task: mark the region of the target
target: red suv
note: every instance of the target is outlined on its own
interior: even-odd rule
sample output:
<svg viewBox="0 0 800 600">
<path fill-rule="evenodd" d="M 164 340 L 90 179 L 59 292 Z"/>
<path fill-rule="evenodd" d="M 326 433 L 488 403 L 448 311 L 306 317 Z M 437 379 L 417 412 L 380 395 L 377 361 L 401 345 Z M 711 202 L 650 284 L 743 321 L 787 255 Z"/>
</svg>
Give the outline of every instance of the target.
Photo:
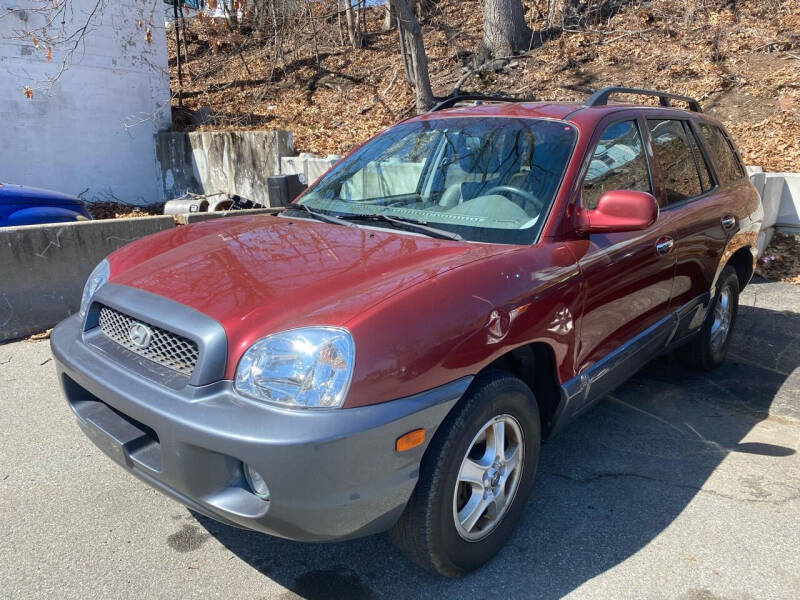
<svg viewBox="0 0 800 600">
<path fill-rule="evenodd" d="M 738 295 L 753 273 L 762 207 L 727 133 L 691 99 L 645 90 L 606 87 L 582 105 L 455 97 L 378 135 L 345 158 L 283 213 L 210 221 L 153 235 L 113 253 L 94 270 L 86 285 L 79 313 L 60 324 L 51 337 L 61 385 L 83 431 L 123 468 L 196 511 L 222 522 L 296 540 L 341 540 L 389 530 L 405 554 L 425 568 L 453 577 L 482 565 L 504 545 L 523 511 L 537 470 L 540 444 L 652 359 L 671 350 L 698 370 L 722 363 L 736 318 Z M 612 92 L 649 94 L 660 99 L 661 107 L 606 103 Z M 688 101 L 690 111 L 671 108 L 669 99 Z"/>
</svg>

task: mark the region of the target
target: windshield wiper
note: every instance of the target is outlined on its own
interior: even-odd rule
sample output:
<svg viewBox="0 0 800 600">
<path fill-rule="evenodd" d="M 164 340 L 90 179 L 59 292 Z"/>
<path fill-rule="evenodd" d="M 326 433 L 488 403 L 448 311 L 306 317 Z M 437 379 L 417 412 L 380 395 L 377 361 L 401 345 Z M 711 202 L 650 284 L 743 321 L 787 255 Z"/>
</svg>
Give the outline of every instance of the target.
<svg viewBox="0 0 800 600">
<path fill-rule="evenodd" d="M 291 204 L 288 209 L 303 211 L 303 210 L 316 219 L 329 223 L 351 227 L 358 227 L 356 224 L 332 215 L 327 214 L 313 210 L 304 204 Z"/>
<path fill-rule="evenodd" d="M 398 228 L 422 233 L 430 237 L 462 241 L 463 237 L 456 233 L 430 226 L 421 221 L 400 217 L 393 217 L 383 214 L 351 214 L 341 216 L 340 219 L 349 221 L 358 220 L 387 222 Z"/>
</svg>

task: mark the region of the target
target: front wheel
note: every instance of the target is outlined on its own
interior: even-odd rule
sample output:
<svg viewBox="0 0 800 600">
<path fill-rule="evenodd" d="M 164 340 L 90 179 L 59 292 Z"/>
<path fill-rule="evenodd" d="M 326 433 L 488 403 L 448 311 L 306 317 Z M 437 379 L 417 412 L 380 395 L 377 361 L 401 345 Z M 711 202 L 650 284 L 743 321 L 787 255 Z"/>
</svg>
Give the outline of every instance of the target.
<svg viewBox="0 0 800 600">
<path fill-rule="evenodd" d="M 498 552 L 510 536 L 523 510 L 535 476 L 541 439 L 538 406 L 530 388 L 519 379 L 503 372 L 493 372 L 478 376 L 462 400 L 441 426 L 423 458 L 418 484 L 402 516 L 392 531 L 392 537 L 403 553 L 414 562 L 431 571 L 450 577 L 459 576 L 482 565 Z"/>
<path fill-rule="evenodd" d="M 709 370 L 718 366 L 724 361 L 730 341 L 738 312 L 739 286 L 739 280 L 736 271 L 730 266 L 725 266 L 718 279 L 715 296 L 705 320 L 697 336 L 685 346 L 676 351 L 677 357 L 685 366 L 699 370 Z"/>
</svg>

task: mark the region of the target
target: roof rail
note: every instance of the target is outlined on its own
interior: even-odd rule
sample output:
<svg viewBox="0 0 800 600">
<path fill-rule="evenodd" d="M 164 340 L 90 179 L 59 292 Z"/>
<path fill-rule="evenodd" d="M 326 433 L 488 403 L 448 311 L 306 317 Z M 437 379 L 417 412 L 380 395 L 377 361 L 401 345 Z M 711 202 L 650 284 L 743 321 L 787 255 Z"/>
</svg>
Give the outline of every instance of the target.
<svg viewBox="0 0 800 600">
<path fill-rule="evenodd" d="M 679 100 L 687 103 L 691 111 L 700 113 L 702 110 L 698 101 L 690 97 L 686 96 L 651 90 L 623 87 L 610 86 L 602 88 L 593 93 L 584 104 L 589 107 L 608 105 L 608 98 L 613 94 L 620 93 L 659 97 L 659 104 L 663 107 L 670 107 L 669 99 Z"/>
<path fill-rule="evenodd" d="M 527 99 L 523 99 L 509 96 L 495 95 L 465 94 L 451 96 L 445 99 L 433 107 L 427 112 L 431 113 L 450 108 L 461 102 L 471 101 L 480 102 L 530 102 L 533 100 Z"/>
</svg>

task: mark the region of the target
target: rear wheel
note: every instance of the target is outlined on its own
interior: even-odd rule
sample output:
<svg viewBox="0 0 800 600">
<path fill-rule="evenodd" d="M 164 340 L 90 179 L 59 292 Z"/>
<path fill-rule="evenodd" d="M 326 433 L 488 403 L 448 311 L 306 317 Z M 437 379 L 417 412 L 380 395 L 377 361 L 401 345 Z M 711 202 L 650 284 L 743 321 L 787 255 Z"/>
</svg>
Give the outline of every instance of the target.
<svg viewBox="0 0 800 600">
<path fill-rule="evenodd" d="M 730 266 L 726 266 L 721 273 L 716 286 L 716 293 L 706 318 L 697 336 L 685 346 L 675 352 L 681 363 L 688 367 L 700 370 L 709 370 L 718 366 L 724 361 L 730 341 L 738 312 L 739 282 L 737 272 Z"/>
<path fill-rule="evenodd" d="M 476 378 L 466 395 L 442 425 L 423 458 L 418 484 L 401 518 L 392 531 L 393 540 L 407 557 L 426 569 L 450 577 L 459 576 L 482 565 L 500 550 L 511 534 L 524 508 L 535 475 L 540 445 L 540 428 L 538 407 L 530 388 L 519 379 L 503 372 L 491 372 Z"/>
</svg>

